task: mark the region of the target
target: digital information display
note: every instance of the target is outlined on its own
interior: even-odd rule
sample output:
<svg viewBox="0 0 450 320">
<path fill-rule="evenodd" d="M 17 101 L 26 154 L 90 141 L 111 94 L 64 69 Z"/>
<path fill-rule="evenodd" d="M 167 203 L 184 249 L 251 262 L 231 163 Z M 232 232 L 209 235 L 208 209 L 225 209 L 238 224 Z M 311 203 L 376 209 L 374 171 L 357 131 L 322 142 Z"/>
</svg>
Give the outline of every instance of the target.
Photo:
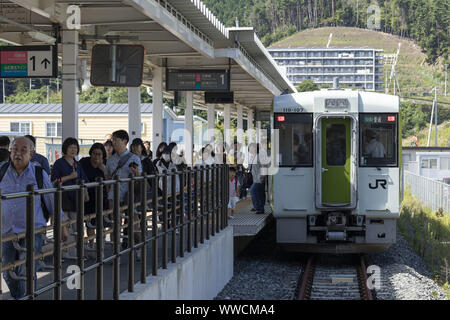
<svg viewBox="0 0 450 320">
<path fill-rule="evenodd" d="M 233 104 L 234 102 L 234 93 L 232 92 L 205 92 L 205 102 L 206 104 L 210 103 L 225 104 Z"/>
<path fill-rule="evenodd" d="M 397 115 L 395 114 L 381 114 L 377 115 L 362 115 L 363 121 L 363 123 L 378 124 L 376 123 L 382 124 L 386 124 L 395 123 L 397 120 Z"/>
<path fill-rule="evenodd" d="M 189 70 L 167 69 L 166 74 L 166 90 L 169 91 L 230 91 L 230 74 L 229 70 Z"/>
<path fill-rule="evenodd" d="M 0 78 L 56 78 L 58 73 L 57 64 L 57 50 L 56 46 L 0 46 Z"/>
<path fill-rule="evenodd" d="M 144 64 L 145 48 L 141 45 L 122 45 L 116 44 L 112 45 L 96 44 L 92 50 L 91 73 L 91 77 L 90 81 L 93 86 L 125 87 L 138 87 L 142 85 Z"/>
</svg>

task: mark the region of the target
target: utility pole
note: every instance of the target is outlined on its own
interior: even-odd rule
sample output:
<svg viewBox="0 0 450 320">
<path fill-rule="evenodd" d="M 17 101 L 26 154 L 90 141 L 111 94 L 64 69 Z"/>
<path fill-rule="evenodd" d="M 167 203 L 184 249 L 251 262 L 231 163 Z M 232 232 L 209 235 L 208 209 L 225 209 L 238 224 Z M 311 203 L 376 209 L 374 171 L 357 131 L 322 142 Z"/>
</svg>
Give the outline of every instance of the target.
<svg viewBox="0 0 450 320">
<path fill-rule="evenodd" d="M 357 20 L 356 25 L 358 28 L 359 18 L 359 0 L 357 0 Z"/>
<path fill-rule="evenodd" d="M 326 47 L 329 48 L 329 46 L 331 42 L 333 34 L 331 33 L 330 33 L 328 42 Z"/>
<path fill-rule="evenodd" d="M 45 86 L 47 87 L 47 104 L 49 104 L 49 85 Z"/>
<path fill-rule="evenodd" d="M 437 88 L 435 87 L 432 89 L 435 90 L 435 98 L 433 102 L 432 110 L 431 114 L 429 130 L 428 135 L 427 143 L 427 147 L 431 146 L 430 145 L 430 141 L 432 128 L 433 117 L 434 115 L 435 123 L 435 146 L 437 146 Z"/>
<path fill-rule="evenodd" d="M 438 114 L 437 97 L 437 87 L 434 88 L 435 92 L 435 103 L 434 101 L 435 109 L 436 109 L 435 112 L 435 147 L 439 146 L 438 145 Z"/>
<path fill-rule="evenodd" d="M 3 77 L 2 81 L 3 79 L 3 90 L 2 91 L 3 95 L 3 99 L 2 100 L 4 104 L 5 102 L 5 80 Z"/>
<path fill-rule="evenodd" d="M 445 87 L 444 91 L 444 95 L 447 96 L 447 70 L 448 64 L 445 64 L 445 80 L 444 89 Z"/>
</svg>

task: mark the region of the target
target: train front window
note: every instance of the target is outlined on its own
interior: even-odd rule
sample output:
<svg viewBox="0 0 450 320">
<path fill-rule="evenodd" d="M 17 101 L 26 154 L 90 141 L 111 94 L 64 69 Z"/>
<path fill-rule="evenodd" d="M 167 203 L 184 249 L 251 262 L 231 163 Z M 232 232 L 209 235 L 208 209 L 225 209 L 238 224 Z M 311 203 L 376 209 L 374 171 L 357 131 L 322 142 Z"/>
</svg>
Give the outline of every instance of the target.
<svg viewBox="0 0 450 320">
<path fill-rule="evenodd" d="M 345 166 L 346 160 L 346 128 L 344 124 L 328 124 L 325 129 L 326 131 L 326 162 L 328 166 Z"/>
<path fill-rule="evenodd" d="M 396 167 L 397 165 L 398 151 L 397 153 L 398 145 L 397 133 L 398 129 L 398 114 L 360 114 L 360 166 L 365 167 Z"/>
<path fill-rule="evenodd" d="M 279 129 L 279 146 L 280 150 L 279 165 L 281 167 L 293 167 L 298 166 L 309 167 L 313 166 L 312 137 L 313 119 L 312 114 L 295 114 L 285 113 L 283 114 L 275 114 L 274 117 L 275 129 Z"/>
</svg>

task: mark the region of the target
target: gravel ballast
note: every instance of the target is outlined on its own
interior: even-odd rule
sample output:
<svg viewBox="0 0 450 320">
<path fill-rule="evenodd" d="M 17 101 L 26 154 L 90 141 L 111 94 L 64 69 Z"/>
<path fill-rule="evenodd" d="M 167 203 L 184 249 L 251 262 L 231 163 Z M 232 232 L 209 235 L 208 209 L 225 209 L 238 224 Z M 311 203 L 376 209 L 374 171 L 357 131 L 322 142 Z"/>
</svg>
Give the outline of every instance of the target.
<svg viewBox="0 0 450 320">
<path fill-rule="evenodd" d="M 293 300 L 299 278 L 306 259 L 306 254 L 284 252 L 275 242 L 275 227 L 272 223 L 263 229 L 260 233 L 239 256 L 235 258 L 234 267 L 234 274 L 232 278 L 215 299 L 220 300 Z M 427 269 L 424 262 L 413 250 L 405 239 L 397 232 L 397 242 L 390 247 L 385 252 L 365 255 L 367 266 L 374 265 L 380 267 L 381 275 L 381 287 L 375 292 L 378 300 L 446 300 L 446 296 L 439 287 L 432 279 L 432 275 Z"/>
<path fill-rule="evenodd" d="M 275 235 L 275 228 L 273 222 L 270 225 L 266 226 L 240 255 L 235 259 L 234 266 L 234 274 L 232 278 L 215 299 L 222 300 L 292 300 L 301 271 L 304 258 L 301 254 L 284 252 L 280 248 L 276 246 Z"/>
<path fill-rule="evenodd" d="M 381 287 L 376 292 L 378 300 L 447 300 L 445 295 L 437 284 L 432 280 L 433 274 L 427 270 L 426 266 L 422 258 L 416 254 L 410 246 L 405 238 L 397 232 L 397 241 L 384 252 L 375 254 L 369 254 L 365 255 L 367 265 L 375 265 L 380 267 L 381 277 Z"/>
</svg>

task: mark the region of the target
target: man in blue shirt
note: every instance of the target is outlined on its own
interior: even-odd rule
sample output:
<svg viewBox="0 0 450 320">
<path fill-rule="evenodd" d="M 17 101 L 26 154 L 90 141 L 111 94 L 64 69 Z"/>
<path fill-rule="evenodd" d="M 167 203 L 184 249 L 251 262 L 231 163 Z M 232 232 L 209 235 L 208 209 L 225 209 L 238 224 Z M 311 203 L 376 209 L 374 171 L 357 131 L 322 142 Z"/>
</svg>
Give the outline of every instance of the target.
<svg viewBox="0 0 450 320">
<path fill-rule="evenodd" d="M 35 165 L 29 161 L 34 150 L 34 144 L 30 139 L 23 137 L 19 137 L 13 141 L 11 151 L 11 163 L 6 172 L 0 184 L 0 188 L 3 194 L 22 192 L 26 191 L 27 185 L 34 185 L 35 189 L 38 189 L 35 173 Z M 2 236 L 25 232 L 26 228 L 26 197 L 4 200 L 1 202 L 2 209 Z M 4 271 L 3 276 L 9 288 L 11 294 L 14 298 L 19 299 L 25 295 L 25 280 L 22 280 L 25 274 L 25 264 L 5 272 Z M 23 252 L 17 249 L 17 245 L 10 241 L 2 244 L 2 263 L 4 266 L 23 258 Z M 47 225 L 41 206 L 41 195 L 36 195 L 34 204 L 35 208 L 35 229 L 43 227 Z M 50 214 L 54 214 L 54 203 L 52 194 L 42 195 L 44 203 Z M 42 244 L 42 234 L 35 234 L 35 252 L 40 252 Z M 43 170 L 43 189 L 52 188 L 51 182 L 47 174 Z M 62 239 L 64 242 L 68 235 L 65 226 L 62 229 Z M 18 246 L 25 247 L 25 238 L 21 238 L 18 242 Z"/>
<path fill-rule="evenodd" d="M 127 146 L 129 139 L 128 133 L 124 130 L 119 130 L 113 133 L 112 141 L 114 149 L 116 152 L 107 160 L 105 172 L 106 180 L 112 179 L 116 175 L 120 178 L 128 178 L 132 172 L 135 176 L 140 176 L 142 172 L 142 168 L 141 161 L 138 156 L 130 152 L 127 148 Z M 128 182 L 124 182 L 120 184 L 120 202 L 125 203 L 127 200 L 126 196 L 128 192 Z M 113 188 L 109 189 L 108 199 L 111 200 L 110 207 L 112 209 L 113 192 Z M 127 160 L 120 163 L 121 159 Z"/>
<path fill-rule="evenodd" d="M 116 175 L 120 178 L 128 178 L 131 173 L 135 176 L 140 176 L 142 172 L 142 167 L 140 158 L 135 154 L 132 153 L 126 148 L 129 141 L 129 134 L 124 130 L 120 130 L 113 132 L 112 141 L 115 153 L 107 160 L 105 172 L 106 181 L 115 177 Z M 122 182 L 119 187 L 120 195 L 120 203 L 126 203 L 128 191 L 128 182 Z M 113 188 L 111 187 L 108 193 L 109 207 L 113 209 Z M 122 244 L 122 248 L 127 248 L 128 241 L 125 239 Z M 139 241 L 139 235 L 135 232 L 135 241 Z M 127 235 L 127 229 L 124 230 L 124 235 Z M 136 254 L 139 260 L 139 253 Z M 135 220 L 139 219 L 136 215 Z M 128 223 L 126 219 L 124 223 Z M 136 226 L 137 230 L 140 226 Z"/>
<path fill-rule="evenodd" d="M 31 160 L 30 161 L 40 165 L 45 171 L 50 177 L 50 169 L 49 162 L 47 158 L 40 154 L 35 151 L 33 151 Z M 34 146 L 36 146 L 36 140 L 34 136 L 30 135 L 25 135 L 25 137 L 29 139 L 33 142 Z"/>
</svg>

